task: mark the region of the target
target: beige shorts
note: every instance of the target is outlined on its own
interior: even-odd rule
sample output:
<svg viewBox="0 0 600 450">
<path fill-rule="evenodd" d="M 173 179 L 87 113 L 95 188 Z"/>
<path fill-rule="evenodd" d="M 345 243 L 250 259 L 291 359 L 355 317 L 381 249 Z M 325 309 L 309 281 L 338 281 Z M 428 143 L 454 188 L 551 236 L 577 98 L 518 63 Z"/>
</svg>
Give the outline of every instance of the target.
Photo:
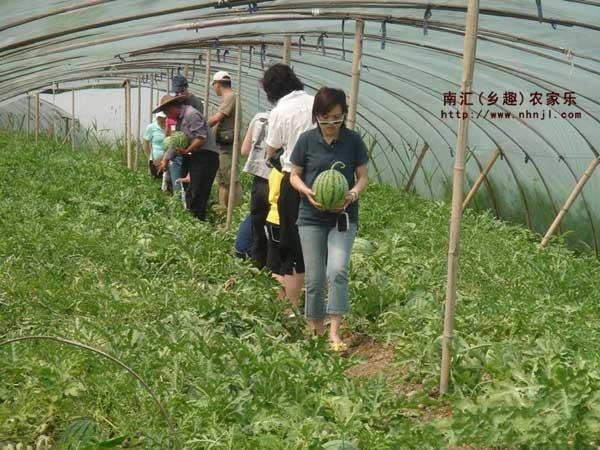
<svg viewBox="0 0 600 450">
<path fill-rule="evenodd" d="M 219 168 L 217 174 L 217 181 L 220 185 L 224 185 L 229 186 L 231 177 L 232 159 L 232 152 L 221 152 L 219 158 L 220 163 Z M 235 181 L 238 182 L 240 181 L 239 158 L 238 160 L 238 169 L 236 173 L 236 177 Z"/>
</svg>

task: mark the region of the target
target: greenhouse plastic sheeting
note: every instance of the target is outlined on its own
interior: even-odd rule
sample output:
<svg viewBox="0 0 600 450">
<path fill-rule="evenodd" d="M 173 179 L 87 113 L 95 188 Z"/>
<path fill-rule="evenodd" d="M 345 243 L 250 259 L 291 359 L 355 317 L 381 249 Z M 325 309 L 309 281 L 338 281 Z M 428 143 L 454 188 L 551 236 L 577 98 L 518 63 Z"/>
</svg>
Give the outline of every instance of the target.
<svg viewBox="0 0 600 450">
<path fill-rule="evenodd" d="M 127 78 L 164 90 L 167 78 L 188 66 L 193 91 L 203 93 L 207 49 L 212 49 L 211 70 L 236 71 L 238 48 L 242 48 L 243 68 L 242 96 L 245 118 L 269 107 L 258 83 L 265 67 L 281 60 L 283 35 L 291 37 L 291 64 L 312 93 L 324 84 L 349 90 L 355 19 L 366 20 L 357 124 L 372 150 L 371 174 L 374 178 L 404 188 L 422 150 L 427 149 L 412 186 L 421 196 L 446 199 L 450 191 L 458 112 L 467 1 L 302 1 L 212 2 L 131 0 L 61 1 L 3 1 L 3 15 L 0 21 L 0 105 L 39 91 L 65 90 L 120 83 Z M 466 189 L 472 184 L 497 148 L 502 153 L 471 206 L 490 209 L 499 217 L 524 223 L 536 230 L 545 231 L 589 163 L 598 156 L 600 137 L 600 0 L 503 0 L 480 2 L 479 30 L 473 89 L 468 98 L 473 102 L 467 154 Z M 566 217 L 560 230 L 574 230 L 570 240 L 585 243 L 598 253 L 599 205 L 600 174 L 594 174 Z"/>
</svg>

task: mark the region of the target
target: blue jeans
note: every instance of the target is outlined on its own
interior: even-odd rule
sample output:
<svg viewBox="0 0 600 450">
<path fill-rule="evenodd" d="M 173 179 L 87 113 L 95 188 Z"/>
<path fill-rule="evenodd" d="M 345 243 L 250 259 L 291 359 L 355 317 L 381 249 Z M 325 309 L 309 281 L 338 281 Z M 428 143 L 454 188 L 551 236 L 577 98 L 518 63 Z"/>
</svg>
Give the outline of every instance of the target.
<svg viewBox="0 0 600 450">
<path fill-rule="evenodd" d="M 183 171 L 183 156 L 179 155 L 174 158 L 170 160 L 168 168 L 171 179 L 174 194 L 178 194 L 182 187 L 181 182 L 177 181 L 180 178 L 182 178 L 186 175 Z"/>
<path fill-rule="evenodd" d="M 333 315 L 345 315 L 349 310 L 348 270 L 351 252 L 357 228 L 356 224 L 351 223 L 347 232 L 339 232 L 336 227 L 324 226 L 299 226 L 298 229 L 304 257 L 306 294 L 305 309 L 305 317 L 310 320 L 323 320 L 326 314 Z M 327 307 L 325 307 L 325 299 L 326 293 L 328 298 Z"/>
</svg>

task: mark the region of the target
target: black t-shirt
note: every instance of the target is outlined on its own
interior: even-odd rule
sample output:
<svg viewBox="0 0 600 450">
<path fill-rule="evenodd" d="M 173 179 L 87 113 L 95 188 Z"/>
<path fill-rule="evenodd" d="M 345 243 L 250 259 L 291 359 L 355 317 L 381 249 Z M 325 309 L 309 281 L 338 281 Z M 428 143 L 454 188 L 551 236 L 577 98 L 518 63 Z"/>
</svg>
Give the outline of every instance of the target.
<svg viewBox="0 0 600 450">
<path fill-rule="evenodd" d="M 355 169 L 368 163 L 368 154 L 366 146 L 359 134 L 342 126 L 339 138 L 330 144 L 326 144 L 318 127 L 304 132 L 298 139 L 291 156 L 291 163 L 303 168 L 303 181 L 311 189 L 317 176 L 322 172 L 329 169 L 333 163 L 339 161 L 345 164 L 344 168 L 336 167 L 346 178 L 351 189 L 355 183 Z M 310 204 L 307 198 L 302 195 L 297 225 L 335 225 L 337 213 L 319 210 Z M 346 210 L 352 223 L 358 223 L 358 201 L 350 204 Z"/>
<path fill-rule="evenodd" d="M 187 98 L 185 99 L 184 104 L 194 107 L 197 110 L 203 115 L 204 113 L 203 102 L 193 94 L 189 94 Z"/>
</svg>

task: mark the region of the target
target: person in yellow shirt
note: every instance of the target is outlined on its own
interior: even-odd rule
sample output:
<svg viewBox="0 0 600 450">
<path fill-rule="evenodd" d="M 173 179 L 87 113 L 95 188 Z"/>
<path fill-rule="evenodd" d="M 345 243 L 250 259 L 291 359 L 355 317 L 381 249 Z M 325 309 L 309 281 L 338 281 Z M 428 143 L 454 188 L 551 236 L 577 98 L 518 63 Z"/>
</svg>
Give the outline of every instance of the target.
<svg viewBox="0 0 600 450">
<path fill-rule="evenodd" d="M 280 221 L 278 209 L 278 204 L 281 182 L 283 175 L 279 170 L 273 168 L 270 173 L 268 180 L 269 190 L 268 198 L 270 206 L 266 221 L 265 229 L 267 236 L 267 260 L 266 265 L 272 273 L 272 276 L 282 285 L 278 293 L 278 298 L 285 299 L 284 281 L 283 276 L 282 263 L 280 254 L 279 241 Z"/>
</svg>

